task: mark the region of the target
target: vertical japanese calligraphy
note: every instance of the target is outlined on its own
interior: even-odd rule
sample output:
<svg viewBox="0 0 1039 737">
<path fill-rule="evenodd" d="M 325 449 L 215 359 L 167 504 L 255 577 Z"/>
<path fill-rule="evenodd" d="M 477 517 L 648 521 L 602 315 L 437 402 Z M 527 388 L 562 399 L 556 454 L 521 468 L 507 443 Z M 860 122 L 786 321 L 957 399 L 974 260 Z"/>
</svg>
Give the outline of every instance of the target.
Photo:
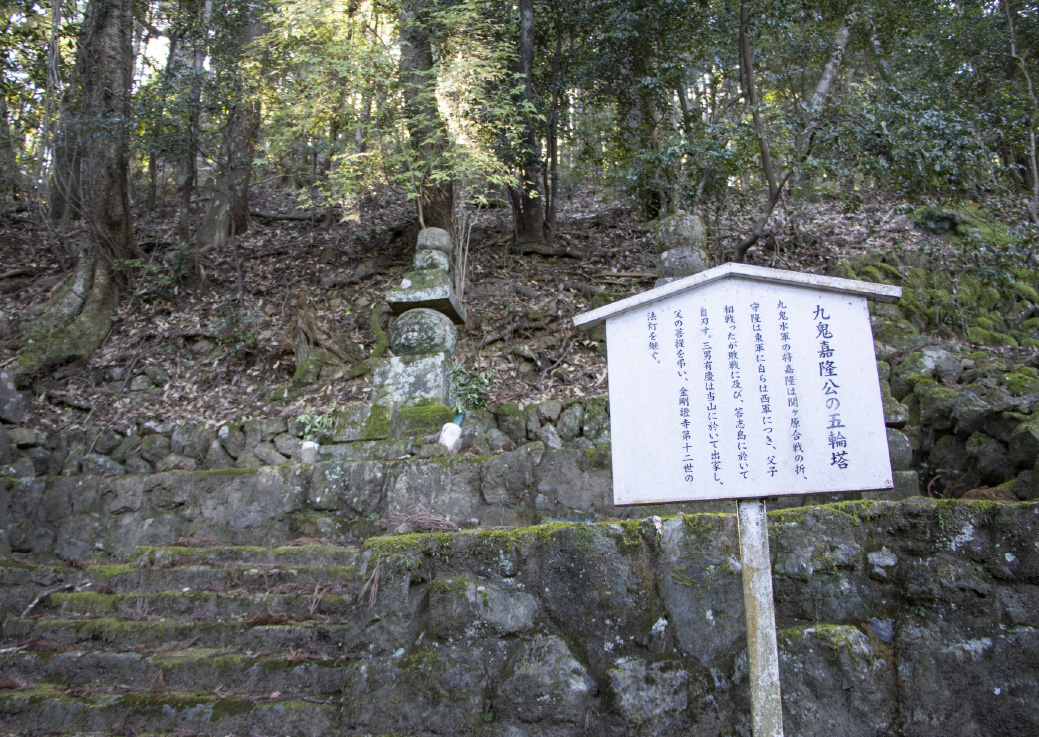
<svg viewBox="0 0 1039 737">
<path fill-rule="evenodd" d="M 755 301 L 751 305 L 751 325 L 754 338 L 754 356 L 757 369 L 762 431 L 764 437 L 766 464 L 766 471 L 771 478 L 778 474 L 777 451 L 772 435 L 774 431 L 773 412 L 768 387 L 766 361 L 766 346 L 763 336 L 760 310 L 761 304 Z"/>
<path fill-rule="evenodd" d="M 841 418 L 841 404 L 838 365 L 835 355 L 835 351 L 830 342 L 834 337 L 830 327 L 830 316 L 822 306 L 817 303 L 812 318 L 815 324 L 818 343 L 819 375 L 823 380 L 821 390 L 825 398 L 825 405 L 829 419 L 826 429 L 828 433 L 827 439 L 831 452 L 831 465 L 843 470 L 847 469 L 850 463 L 848 458 L 847 439 L 841 431 L 846 427 Z"/>
<path fill-rule="evenodd" d="M 732 304 L 724 306 L 724 320 L 727 331 L 728 364 L 731 386 L 733 405 L 733 415 L 736 434 L 736 459 L 739 472 L 742 478 L 747 479 L 749 471 L 749 458 L 743 397 L 743 388 L 741 383 L 739 347 L 735 314 L 735 308 Z"/>
<path fill-rule="evenodd" d="M 794 367 L 791 341 L 790 320 L 786 303 L 780 299 L 777 303 L 777 307 L 782 355 L 782 361 L 784 365 L 784 385 L 786 390 L 791 446 L 794 463 L 794 474 L 803 478 L 807 479 L 803 444 L 802 439 L 799 400 L 797 390 L 796 371 Z"/>
<path fill-rule="evenodd" d="M 690 410 L 691 406 L 688 385 L 688 374 L 686 370 L 684 334 L 684 322 L 681 310 L 675 310 L 674 315 L 674 342 L 678 375 L 682 383 L 679 388 L 678 407 L 679 426 L 681 430 L 682 464 L 683 477 L 686 483 L 693 483 L 695 479 L 694 474 L 693 440 L 691 429 Z"/>
<path fill-rule="evenodd" d="M 656 311 L 650 311 L 647 316 L 648 345 L 652 359 L 659 365 L 661 362 L 659 355 L 660 344 L 659 343 L 657 334 L 658 324 Z"/>
<path fill-rule="evenodd" d="M 701 308 L 701 331 L 707 339 L 702 342 L 704 381 L 704 398 L 706 403 L 707 441 L 710 448 L 710 456 L 713 479 L 716 483 L 723 483 L 720 477 L 722 462 L 721 451 L 719 447 L 720 437 L 720 426 L 718 420 L 718 407 L 714 384 L 713 352 L 710 340 L 711 336 L 709 332 L 709 318 L 706 308 Z"/>
</svg>

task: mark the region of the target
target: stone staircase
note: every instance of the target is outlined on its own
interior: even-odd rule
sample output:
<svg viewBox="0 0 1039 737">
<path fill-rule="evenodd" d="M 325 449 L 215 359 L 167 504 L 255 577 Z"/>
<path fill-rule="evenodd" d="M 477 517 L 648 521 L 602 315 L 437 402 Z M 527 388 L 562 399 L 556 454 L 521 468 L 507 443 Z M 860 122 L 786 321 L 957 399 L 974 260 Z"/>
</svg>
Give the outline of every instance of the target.
<svg viewBox="0 0 1039 737">
<path fill-rule="evenodd" d="M 180 540 L 181 545 L 140 547 L 122 559 L 62 560 L 42 552 L 0 558 L 0 736 L 41 737 L 45 735 L 439 736 L 551 737 L 655 735 L 749 735 L 749 690 L 736 521 L 731 514 L 701 514 L 676 517 L 373 537 L 358 548 L 306 539 L 276 548 Z M 1039 546 L 1039 505 L 917 500 L 857 502 L 782 510 L 769 515 L 786 730 L 800 737 L 957 737 L 980 734 L 1032 737 L 1039 729 Z"/>
<path fill-rule="evenodd" d="M 305 545 L 290 547 L 144 547 L 124 564 L 58 565 L 0 562 L 0 582 L 9 611 L 3 622 L 0 659 L 0 734 L 138 734 L 141 730 L 185 734 L 330 734 L 340 726 L 341 692 L 348 664 L 370 649 L 362 627 L 366 609 L 358 602 L 357 548 L 328 545 Z"/>
</svg>

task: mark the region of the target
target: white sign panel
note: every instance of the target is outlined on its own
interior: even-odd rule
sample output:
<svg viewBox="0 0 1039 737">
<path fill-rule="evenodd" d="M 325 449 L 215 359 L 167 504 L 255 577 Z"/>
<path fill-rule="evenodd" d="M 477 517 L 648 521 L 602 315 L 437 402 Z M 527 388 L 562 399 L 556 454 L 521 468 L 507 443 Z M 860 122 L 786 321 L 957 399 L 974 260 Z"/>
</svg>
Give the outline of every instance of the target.
<svg viewBox="0 0 1039 737">
<path fill-rule="evenodd" d="M 892 488 L 892 477 L 866 297 L 736 277 L 669 294 L 607 318 L 607 331 L 614 493 L 617 505 L 742 498 Z"/>
</svg>

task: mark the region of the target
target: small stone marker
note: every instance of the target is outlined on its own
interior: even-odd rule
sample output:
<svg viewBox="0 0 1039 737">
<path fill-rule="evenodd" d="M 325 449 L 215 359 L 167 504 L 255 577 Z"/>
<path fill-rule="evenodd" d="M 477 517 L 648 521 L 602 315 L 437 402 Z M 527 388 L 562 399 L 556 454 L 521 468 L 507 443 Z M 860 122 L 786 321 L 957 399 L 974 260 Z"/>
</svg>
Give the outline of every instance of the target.
<svg viewBox="0 0 1039 737">
<path fill-rule="evenodd" d="M 606 321 L 615 505 L 726 499 L 737 499 L 755 737 L 775 737 L 783 735 L 770 560 L 763 498 L 782 495 L 889 489 L 893 486 L 867 299 L 894 302 L 902 296 L 899 287 L 729 263 L 574 317 L 577 327 Z"/>
</svg>

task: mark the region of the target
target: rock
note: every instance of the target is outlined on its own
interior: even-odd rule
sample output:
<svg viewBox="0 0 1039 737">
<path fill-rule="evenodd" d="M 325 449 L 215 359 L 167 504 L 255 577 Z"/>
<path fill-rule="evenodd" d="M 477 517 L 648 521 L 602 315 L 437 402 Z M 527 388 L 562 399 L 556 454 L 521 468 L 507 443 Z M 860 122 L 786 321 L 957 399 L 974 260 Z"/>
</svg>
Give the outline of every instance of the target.
<svg viewBox="0 0 1039 737">
<path fill-rule="evenodd" d="M 954 423 L 956 433 L 967 438 L 972 434 L 981 430 L 988 415 L 993 412 L 993 408 L 973 391 L 966 390 L 960 392 L 954 405 L 951 417 Z"/>
<path fill-rule="evenodd" d="M 908 407 L 894 398 L 891 392 L 889 384 L 885 379 L 880 382 L 881 387 L 882 399 L 885 422 L 886 427 L 894 428 L 901 430 L 909 423 L 909 412 Z"/>
<path fill-rule="evenodd" d="M 287 421 L 283 418 L 266 418 L 264 419 L 247 421 L 244 425 L 245 438 L 246 444 L 250 446 L 255 445 L 261 442 L 267 442 L 272 440 L 276 436 L 287 431 Z"/>
<path fill-rule="evenodd" d="M 922 385 L 918 384 L 914 392 L 919 397 L 920 407 L 920 421 L 923 426 L 931 427 L 937 430 L 947 430 L 953 427 L 952 413 L 958 398 L 957 392 L 950 388 L 933 384 Z"/>
<path fill-rule="evenodd" d="M 968 460 L 966 453 L 965 441 L 956 435 L 944 435 L 937 440 L 928 455 L 928 465 L 934 472 L 953 471 L 965 471 Z"/>
<path fill-rule="evenodd" d="M 29 478 L 33 478 L 36 474 L 34 465 L 30 459 L 22 457 L 14 460 L 1 475 L 20 479 Z M 76 471 L 78 474 L 79 470 L 77 467 Z"/>
<path fill-rule="evenodd" d="M 625 719 L 634 725 L 647 725 L 649 729 L 631 730 L 627 733 L 661 735 L 675 733 L 675 723 L 681 720 L 688 707 L 689 696 L 687 686 L 691 675 L 681 667 L 680 661 L 663 661 L 647 664 L 645 660 L 635 657 L 621 657 L 607 673 L 611 693 L 618 710 Z"/>
<path fill-rule="evenodd" d="M 515 444 L 509 436 L 497 428 L 491 428 L 484 433 L 489 446 L 489 450 L 494 453 L 498 453 L 515 449 Z"/>
<path fill-rule="evenodd" d="M 204 423 L 184 422 L 174 432 L 171 439 L 171 450 L 175 454 L 198 460 L 203 459 L 215 435 Z"/>
<path fill-rule="evenodd" d="M 707 268 L 706 254 L 702 250 L 685 247 L 668 250 L 659 254 L 656 259 L 657 269 L 660 278 L 671 279 L 694 275 L 703 271 Z"/>
<path fill-rule="evenodd" d="M 527 440 L 537 440 L 539 431 L 541 427 L 538 410 L 536 405 L 531 404 L 524 407 L 524 416 L 526 435 Z"/>
<path fill-rule="evenodd" d="M 178 427 L 177 423 L 171 422 L 162 422 L 149 420 L 144 422 L 141 426 L 141 434 L 145 436 L 153 434 L 171 435 Z"/>
<path fill-rule="evenodd" d="M 24 423 L 28 418 L 28 404 L 25 398 L 17 390 L 10 374 L 5 370 L 0 370 L 0 421 L 15 424 Z"/>
<path fill-rule="evenodd" d="M 602 434 L 608 430 L 609 424 L 608 399 L 603 395 L 586 401 L 582 429 L 583 435 L 594 442 L 600 442 Z"/>
<path fill-rule="evenodd" d="M 559 417 L 563 408 L 562 402 L 555 400 L 545 400 L 538 404 L 538 408 L 539 418 L 541 422 L 554 423 Z"/>
<path fill-rule="evenodd" d="M 1033 500 L 1039 498 L 1039 474 L 1033 469 L 1029 469 L 1020 472 L 1015 479 L 1012 487 L 1012 491 L 1014 495 L 1018 500 L 1023 501 Z"/>
<path fill-rule="evenodd" d="M 154 466 L 139 455 L 135 453 L 131 453 L 126 459 L 124 463 L 127 473 L 142 475 L 154 473 Z"/>
<path fill-rule="evenodd" d="M 249 450 L 265 464 L 275 466 L 281 465 L 289 461 L 285 456 L 278 452 L 273 443 L 268 442 L 264 442 L 256 445 Z"/>
<path fill-rule="evenodd" d="M 1013 432 L 1022 424 L 1028 422 L 1032 419 L 1030 415 L 1012 411 L 989 414 L 985 421 L 983 431 L 1003 443 L 1009 443 Z"/>
<path fill-rule="evenodd" d="M 419 231 L 417 238 L 416 251 L 432 250 L 441 252 L 450 256 L 452 249 L 452 236 L 447 231 L 440 228 L 428 227 Z"/>
<path fill-rule="evenodd" d="M 406 311 L 392 323 L 389 330 L 390 348 L 399 356 L 421 355 L 440 352 L 449 354 L 453 353 L 457 344 L 457 329 L 446 315 L 428 308 L 417 308 Z"/>
<path fill-rule="evenodd" d="M 123 465 L 112 459 L 107 456 L 95 453 L 91 453 L 84 456 L 80 464 L 81 472 L 86 475 L 91 475 L 112 476 L 125 474 L 126 470 Z"/>
<path fill-rule="evenodd" d="M 702 221 L 696 215 L 676 214 L 662 219 L 657 227 L 656 238 L 656 249 L 658 253 L 681 248 L 688 248 L 702 252 L 706 249 L 706 235 Z"/>
<path fill-rule="evenodd" d="M 258 468 L 265 465 L 261 459 L 254 453 L 250 450 L 244 450 L 237 458 L 235 464 L 235 468 Z"/>
<path fill-rule="evenodd" d="M 40 438 L 36 431 L 30 428 L 18 427 L 13 427 L 8 430 L 10 442 L 15 446 L 19 448 L 26 448 L 36 446 Z"/>
<path fill-rule="evenodd" d="M 1009 455 L 1012 462 L 1019 468 L 1033 468 L 1039 458 L 1039 416 L 1031 415 L 1027 420 L 1023 422 L 1011 433 L 1008 444 Z"/>
<path fill-rule="evenodd" d="M 225 451 L 233 458 L 237 458 L 245 450 L 246 442 L 246 437 L 244 432 L 237 426 L 232 426 L 224 425 L 217 432 L 217 437 Z"/>
<path fill-rule="evenodd" d="M 451 264 L 449 254 L 436 250 L 420 250 L 416 252 L 413 263 L 415 270 L 421 270 L 434 268 L 439 269 L 450 274 L 451 270 Z"/>
<path fill-rule="evenodd" d="M 926 354 L 920 350 L 909 355 L 893 368 L 890 383 L 892 395 L 900 401 L 913 391 L 914 385 L 921 379 L 933 377 L 935 365 L 935 357 L 931 354 Z"/>
<path fill-rule="evenodd" d="M 545 444 L 546 448 L 553 449 L 559 449 L 563 447 L 563 443 L 555 427 L 549 423 L 541 426 L 537 433 L 537 438 Z"/>
<path fill-rule="evenodd" d="M 892 470 L 897 471 L 909 470 L 912 466 L 913 458 L 913 451 L 908 439 L 903 433 L 896 429 L 887 428 L 887 439 Z"/>
<path fill-rule="evenodd" d="M 436 580 L 430 588 L 430 619 L 431 629 L 439 639 L 464 636 L 469 628 L 486 627 L 501 635 L 512 635 L 532 630 L 538 607 L 536 599 L 526 592 L 510 590 L 484 582 L 467 579 L 442 578 Z"/>
<path fill-rule="evenodd" d="M 210 445 L 203 462 L 203 468 L 208 469 L 223 469 L 233 467 L 234 463 L 234 459 L 227 453 L 218 439 L 214 439 Z"/>
<path fill-rule="evenodd" d="M 560 437 L 564 442 L 568 442 L 579 436 L 581 432 L 584 416 L 584 408 L 582 404 L 578 402 L 571 405 L 562 411 L 556 424 L 556 428 Z"/>
<path fill-rule="evenodd" d="M 968 438 L 966 445 L 966 452 L 973 461 L 977 471 L 983 483 L 992 485 L 999 484 L 1013 477 L 1013 469 L 1010 463 L 1006 446 L 997 440 L 981 433 L 975 433 Z"/>
<path fill-rule="evenodd" d="M 2 425 L 0 425 L 0 466 L 4 465 L 10 462 L 14 456 L 11 442 L 10 441 L 7 429 Z"/>
<path fill-rule="evenodd" d="M 142 392 L 151 389 L 154 385 L 148 376 L 144 375 L 138 375 L 132 379 L 129 385 L 128 390 L 132 392 Z"/>
<path fill-rule="evenodd" d="M 160 461 L 170 454 L 171 450 L 171 442 L 169 438 L 164 435 L 153 434 L 155 435 L 146 435 L 141 439 L 141 443 L 139 451 L 140 456 L 147 461 L 154 464 Z"/>
<path fill-rule="evenodd" d="M 509 674 L 501 684 L 497 699 L 499 707 L 496 717 L 506 722 L 515 720 L 524 723 L 546 723 L 584 725 L 587 712 L 594 708 L 597 689 L 587 670 L 574 657 L 564 641 L 553 635 L 537 635 L 524 648 Z"/>
<path fill-rule="evenodd" d="M 526 419 L 523 411 L 517 403 L 511 402 L 501 406 L 496 413 L 498 428 L 517 444 L 521 444 L 527 440 Z"/>
<path fill-rule="evenodd" d="M 273 440 L 276 450 L 284 456 L 289 457 L 298 457 L 300 452 L 301 440 L 298 438 L 286 432 L 278 435 Z"/>
<path fill-rule="evenodd" d="M 195 471 L 198 465 L 196 459 L 174 453 L 171 453 L 156 464 L 155 470 L 160 473 L 172 471 Z"/>
</svg>

